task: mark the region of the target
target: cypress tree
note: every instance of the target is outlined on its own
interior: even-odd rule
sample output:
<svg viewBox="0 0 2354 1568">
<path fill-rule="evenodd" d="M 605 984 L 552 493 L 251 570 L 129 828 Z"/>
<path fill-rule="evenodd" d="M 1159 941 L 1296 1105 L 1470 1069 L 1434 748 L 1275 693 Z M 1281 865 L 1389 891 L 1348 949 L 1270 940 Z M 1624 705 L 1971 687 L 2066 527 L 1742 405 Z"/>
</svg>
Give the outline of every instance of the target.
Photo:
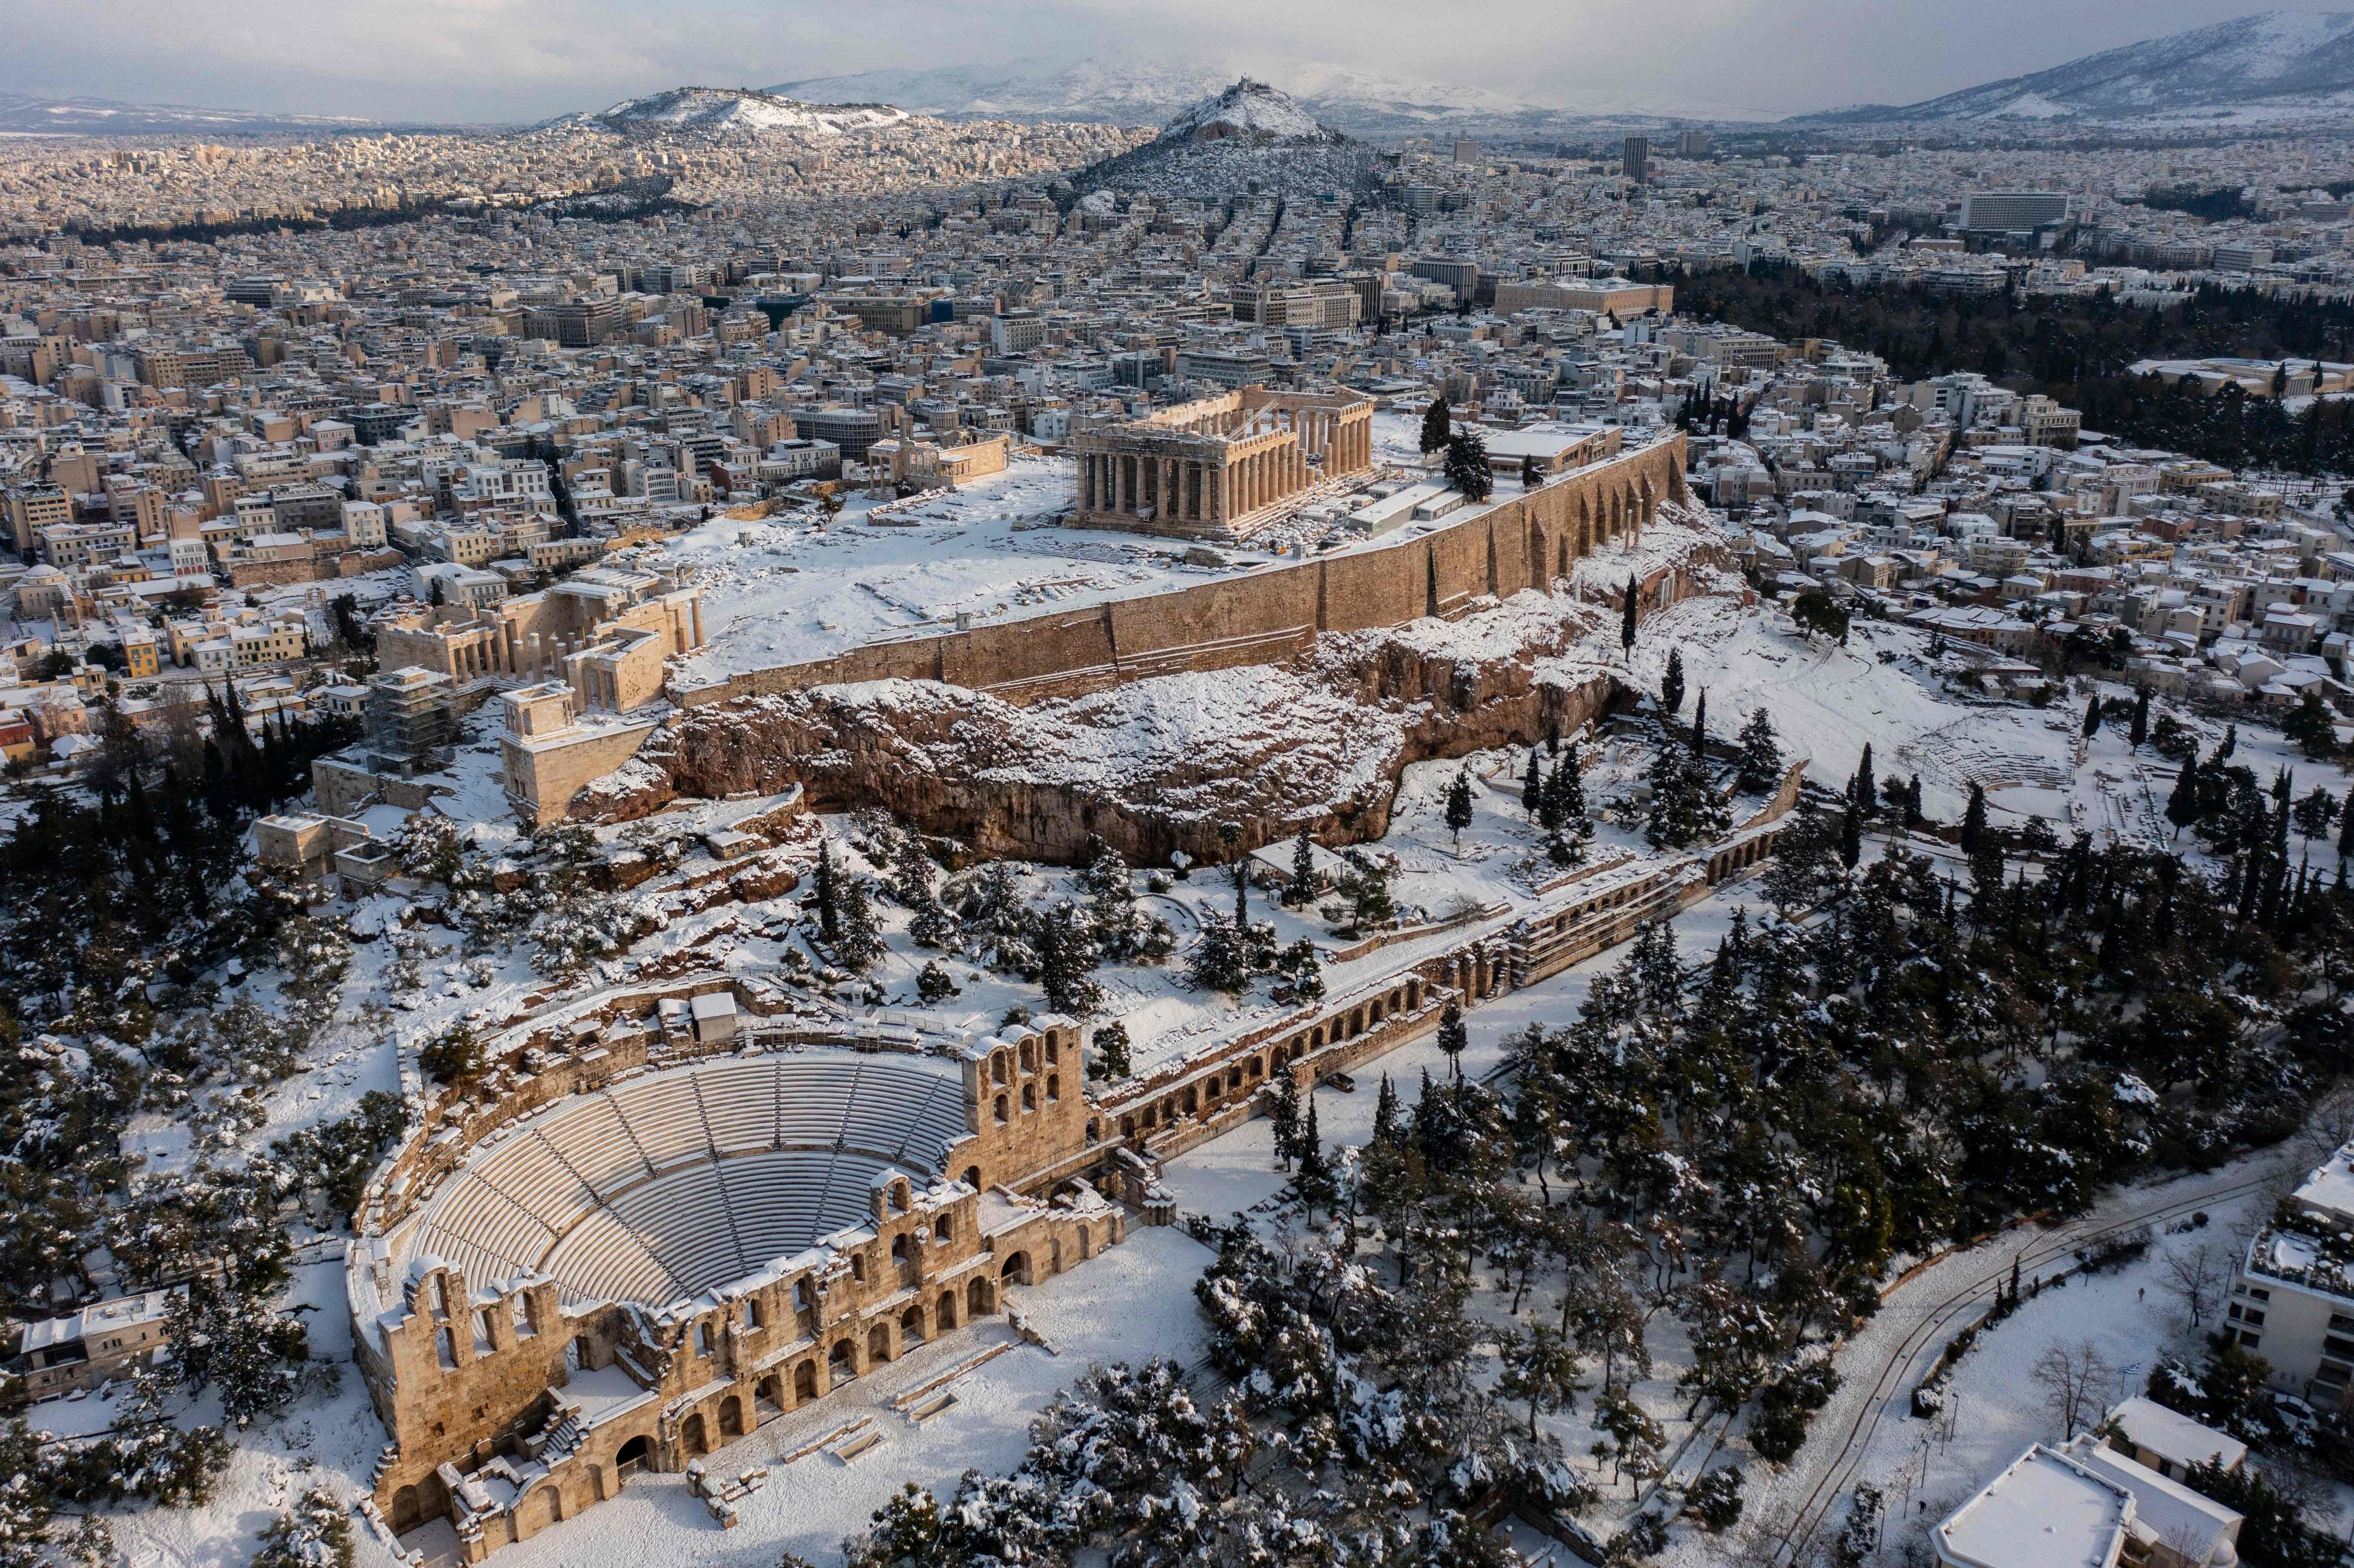
<svg viewBox="0 0 2354 1568">
<path fill-rule="evenodd" d="M 1694 756 L 1704 758 L 1706 742 L 1706 700 L 1704 689 L 1699 694 L 1696 700 L 1695 716 L 1691 731 L 1691 746 Z"/>
<path fill-rule="evenodd" d="M 1288 1171 L 1298 1151 L 1300 1119 L 1299 1097 L 1295 1075 L 1287 1068 L 1279 1077 L 1272 1113 L 1274 1150 L 1280 1164 Z"/>
<path fill-rule="evenodd" d="M 1685 690 L 1686 680 L 1680 647 L 1670 649 L 1660 688 L 1659 700 L 1662 715 L 1671 717 L 1679 712 Z"/>
<path fill-rule="evenodd" d="M 2081 735 L 2088 741 L 2097 734 L 2101 725 L 2100 700 L 2097 692 L 2089 699 L 2081 727 Z"/>
<path fill-rule="evenodd" d="M 2349 786 L 2347 800 L 2341 810 L 2339 831 L 2336 846 L 2342 875 L 2346 863 L 2354 857 L 2354 786 Z"/>
<path fill-rule="evenodd" d="M 1394 1143 L 1398 1135 L 1398 1105 L 1394 1083 L 1385 1072 L 1381 1079 L 1371 1138 L 1372 1144 Z"/>
<path fill-rule="evenodd" d="M 1859 810 L 1851 801 L 1842 817 L 1839 853 L 1842 863 L 1848 872 L 1852 873 L 1860 863 L 1861 851 L 1861 818 Z"/>
<path fill-rule="evenodd" d="M 1532 821 L 1536 819 L 1543 791 L 1543 780 L 1538 752 L 1532 747 L 1530 754 L 1522 793 L 1522 803 Z"/>
<path fill-rule="evenodd" d="M 2147 688 L 2138 691 L 2129 722 L 2128 736 L 2130 748 L 2136 753 L 2147 737 L 2150 714 L 2150 695 Z"/>
<path fill-rule="evenodd" d="M 1737 736 L 1739 748 L 1737 789 L 1744 793 L 1764 794 L 1776 787 L 1781 779 L 1783 761 L 1768 710 L 1761 706 L 1754 711 Z"/>
<path fill-rule="evenodd" d="M 1452 832 L 1456 851 L 1460 853 L 1460 836 L 1463 830 L 1471 824 L 1474 815 L 1472 795 L 1467 770 L 1460 770 L 1448 786 L 1445 796 L 1444 819 Z"/>
<path fill-rule="evenodd" d="M 1235 892 L 1235 923 L 1237 933 L 1248 933 L 1249 927 L 1247 895 L 1246 857 L 1235 860 L 1233 871 Z"/>
<path fill-rule="evenodd" d="M 1294 1183 L 1304 1202 L 1311 1208 L 1328 1193 L 1331 1182 L 1330 1171 L 1322 1152 L 1316 1105 L 1311 1095 L 1307 1101 L 1304 1119 L 1299 1134 L 1298 1157 L 1299 1164 Z"/>
<path fill-rule="evenodd" d="M 2175 837 L 2179 839 L 2180 832 L 2197 819 L 2199 798 L 2198 764 L 2195 751 L 2179 770 L 2176 783 L 2166 802 L 2165 814 L 2175 829 Z"/>
<path fill-rule="evenodd" d="M 1906 793 L 1904 825 L 1908 830 L 1922 827 L 1926 820 L 1923 806 L 1923 791 L 1920 779 L 1916 772 L 1909 778 Z"/>
<path fill-rule="evenodd" d="M 1441 396 L 1435 398 L 1424 415 L 1419 435 L 1419 450 L 1425 456 L 1446 448 L 1451 434 L 1451 412 L 1447 397 Z"/>
<path fill-rule="evenodd" d="M 1971 785 L 1967 803 L 1960 831 L 1959 845 L 1966 858 L 1973 853 L 1987 829 L 1987 808 L 1984 790 L 1981 785 L 1974 781 Z"/>
<path fill-rule="evenodd" d="M 830 842 L 822 842 L 821 861 L 817 868 L 815 894 L 817 902 L 821 938 L 829 944 L 838 941 L 840 935 L 839 890 L 838 878 L 831 854 Z"/>
<path fill-rule="evenodd" d="M 1285 900 L 1296 906 L 1305 906 L 1314 896 L 1315 876 L 1310 838 L 1308 829 L 1303 825 L 1296 842 L 1289 881 L 1286 887 Z"/>
<path fill-rule="evenodd" d="M 1461 1077 L 1460 1057 L 1469 1045 L 1468 1028 L 1464 1022 L 1460 1007 L 1450 1001 L 1444 1009 L 1438 1027 L 1437 1044 L 1449 1061 L 1453 1076 L 1459 1082 Z"/>
<path fill-rule="evenodd" d="M 2225 736 L 2217 749 L 2213 761 L 2218 764 L 2227 762 L 2236 750 L 2237 735 L 2235 723 L 2227 724 Z"/>
<path fill-rule="evenodd" d="M 1630 576 L 1626 586 L 1622 619 L 1621 634 L 1622 649 L 1631 650 L 1637 638 L 1638 621 L 1637 595 L 1638 590 L 1636 579 Z"/>
<path fill-rule="evenodd" d="M 1868 815 L 1873 812 L 1878 800 L 1872 747 L 1868 741 L 1862 748 L 1858 767 L 1850 781 L 1850 801 L 1860 814 Z"/>
</svg>

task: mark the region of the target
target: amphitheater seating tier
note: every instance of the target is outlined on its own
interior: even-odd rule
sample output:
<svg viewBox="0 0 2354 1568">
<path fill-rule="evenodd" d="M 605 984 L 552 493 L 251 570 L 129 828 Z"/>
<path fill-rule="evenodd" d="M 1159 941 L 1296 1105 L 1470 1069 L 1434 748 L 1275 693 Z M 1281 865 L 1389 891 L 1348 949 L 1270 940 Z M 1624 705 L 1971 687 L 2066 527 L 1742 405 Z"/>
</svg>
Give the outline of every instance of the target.
<svg viewBox="0 0 2354 1568">
<path fill-rule="evenodd" d="M 863 1057 L 820 1052 L 722 1060 L 623 1079 L 604 1090 L 559 1101 L 484 1144 L 440 1183 L 411 1244 L 463 1268 L 472 1288 L 539 1271 L 557 1279 L 569 1304 L 609 1298 L 662 1303 L 723 1285 L 870 1217 L 873 1183 L 896 1165 L 921 1182 L 938 1177 L 966 1128 L 960 1073 L 951 1065 L 926 1059 Z"/>
</svg>

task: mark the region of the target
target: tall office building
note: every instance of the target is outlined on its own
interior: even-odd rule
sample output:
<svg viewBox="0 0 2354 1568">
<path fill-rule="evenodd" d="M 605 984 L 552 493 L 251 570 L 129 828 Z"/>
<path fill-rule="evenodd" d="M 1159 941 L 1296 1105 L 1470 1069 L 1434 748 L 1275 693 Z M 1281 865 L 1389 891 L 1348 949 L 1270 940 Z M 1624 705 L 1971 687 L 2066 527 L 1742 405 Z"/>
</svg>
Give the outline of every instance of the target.
<svg viewBox="0 0 2354 1568">
<path fill-rule="evenodd" d="M 1623 154 L 1623 170 L 1627 178 L 1638 184 L 1648 180 L 1649 142 L 1647 136 L 1630 135 L 1625 139 Z"/>
</svg>

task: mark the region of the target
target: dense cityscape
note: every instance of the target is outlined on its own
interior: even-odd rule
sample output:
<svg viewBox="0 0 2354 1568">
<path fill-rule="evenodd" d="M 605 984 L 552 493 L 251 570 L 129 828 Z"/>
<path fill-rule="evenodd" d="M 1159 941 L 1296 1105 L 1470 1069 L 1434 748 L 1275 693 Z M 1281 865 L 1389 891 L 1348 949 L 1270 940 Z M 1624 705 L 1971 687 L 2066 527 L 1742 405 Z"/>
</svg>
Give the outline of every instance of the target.
<svg viewBox="0 0 2354 1568">
<path fill-rule="evenodd" d="M 0 94 L 0 1042 L 2 1564 L 903 1564 L 2325 1568 L 2354 1542 L 2354 15 L 2264 13 L 1914 102 L 1759 118 L 1581 113 L 1465 89 L 1283 76 L 880 71 L 769 89 L 668 86 L 525 125 L 430 125 Z"/>
</svg>

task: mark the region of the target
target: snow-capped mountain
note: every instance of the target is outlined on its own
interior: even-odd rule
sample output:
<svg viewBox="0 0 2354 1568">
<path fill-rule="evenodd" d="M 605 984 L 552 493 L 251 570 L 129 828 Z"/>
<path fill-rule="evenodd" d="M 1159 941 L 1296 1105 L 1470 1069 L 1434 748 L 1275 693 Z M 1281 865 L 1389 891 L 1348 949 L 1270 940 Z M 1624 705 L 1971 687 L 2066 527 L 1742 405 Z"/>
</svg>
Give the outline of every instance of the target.
<svg viewBox="0 0 2354 1568">
<path fill-rule="evenodd" d="M 899 123 L 908 118 L 906 111 L 880 102 L 814 103 L 763 90 L 684 87 L 623 101 L 587 120 L 621 132 L 693 132 L 723 134 L 745 132 L 792 132 L 830 136 Z"/>
<path fill-rule="evenodd" d="M 1992 82 L 1907 106 L 1868 105 L 1799 117 L 1816 122 L 2074 118 L 2109 121 L 2233 115 L 2257 118 L 2354 107 L 2354 13 L 2269 11 L 2097 53 L 2043 71 Z"/>
<path fill-rule="evenodd" d="M 1023 58 L 999 65 L 960 65 L 917 70 L 881 70 L 778 84 L 768 90 L 801 97 L 893 102 L 917 112 L 957 118 L 1106 121 L 1122 124 L 1160 124 L 1202 98 L 1215 95 L 1240 74 L 1233 63 L 1139 62 L 1096 58 L 1067 65 Z M 1561 111 L 1493 90 L 1391 78 L 1337 65 L 1302 63 L 1273 72 L 1270 80 L 1296 99 L 1313 119 L 1352 134 L 1372 135 L 1511 128 L 1554 117 Z"/>
<path fill-rule="evenodd" d="M 138 135 L 217 132 L 228 133 L 331 132 L 371 128 L 374 122 L 359 119 L 171 105 L 136 104 L 88 97 L 52 98 L 0 92 L 0 132 L 74 135 Z"/>
</svg>

